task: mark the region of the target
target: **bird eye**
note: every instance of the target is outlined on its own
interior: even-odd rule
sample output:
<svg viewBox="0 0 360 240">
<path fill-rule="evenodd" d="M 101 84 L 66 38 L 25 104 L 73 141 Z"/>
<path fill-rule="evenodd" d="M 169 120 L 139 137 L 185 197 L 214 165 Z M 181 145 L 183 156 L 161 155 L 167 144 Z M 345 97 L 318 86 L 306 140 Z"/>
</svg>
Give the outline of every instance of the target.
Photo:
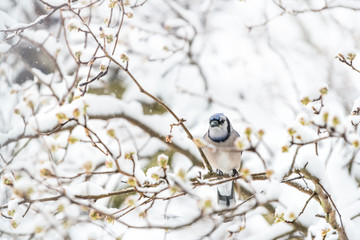
<svg viewBox="0 0 360 240">
<path fill-rule="evenodd" d="M 226 121 L 223 119 L 219 122 L 222 124 Z"/>
</svg>

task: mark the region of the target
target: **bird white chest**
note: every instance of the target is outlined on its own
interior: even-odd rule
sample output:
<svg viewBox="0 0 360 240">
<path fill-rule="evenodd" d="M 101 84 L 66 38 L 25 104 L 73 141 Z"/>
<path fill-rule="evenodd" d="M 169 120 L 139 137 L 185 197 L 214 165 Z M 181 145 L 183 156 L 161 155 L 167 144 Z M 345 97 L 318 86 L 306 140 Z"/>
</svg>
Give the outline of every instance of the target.
<svg viewBox="0 0 360 240">
<path fill-rule="evenodd" d="M 240 166 L 241 158 L 241 153 L 239 152 L 232 152 L 216 151 L 206 150 L 205 153 L 214 171 L 217 169 L 221 170 L 224 173 L 228 173 L 228 174 L 232 173 L 233 168 L 234 169 L 239 170 Z"/>
</svg>

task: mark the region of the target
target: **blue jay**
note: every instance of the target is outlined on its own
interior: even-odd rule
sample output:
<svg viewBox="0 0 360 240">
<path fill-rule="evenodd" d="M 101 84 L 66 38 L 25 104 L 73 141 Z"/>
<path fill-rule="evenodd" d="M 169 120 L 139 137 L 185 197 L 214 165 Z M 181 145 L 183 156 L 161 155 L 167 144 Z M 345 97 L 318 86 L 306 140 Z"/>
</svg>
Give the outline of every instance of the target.
<svg viewBox="0 0 360 240">
<path fill-rule="evenodd" d="M 204 148 L 204 152 L 212 168 L 216 170 L 217 174 L 222 175 L 225 173 L 232 175 L 237 175 L 240 167 L 241 159 L 241 151 L 234 151 L 235 147 L 234 143 L 236 139 L 240 136 L 238 132 L 234 130 L 228 118 L 222 113 L 216 113 L 210 117 L 209 122 L 210 126 L 207 132 L 203 138 L 210 144 L 214 146 L 214 149 L 207 147 Z M 218 204 L 224 206 L 228 207 L 235 204 L 234 183 L 233 181 L 218 185 L 217 189 L 218 197 Z"/>
</svg>

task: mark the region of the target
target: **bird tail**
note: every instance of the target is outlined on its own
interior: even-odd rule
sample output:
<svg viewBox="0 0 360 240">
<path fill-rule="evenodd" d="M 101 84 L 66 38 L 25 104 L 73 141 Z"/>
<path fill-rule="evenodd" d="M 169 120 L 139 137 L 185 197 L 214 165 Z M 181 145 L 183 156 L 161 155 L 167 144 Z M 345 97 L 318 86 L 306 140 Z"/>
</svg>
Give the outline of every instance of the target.
<svg viewBox="0 0 360 240">
<path fill-rule="evenodd" d="M 234 182 L 232 181 L 230 182 L 226 182 L 218 185 L 217 189 L 218 197 L 218 203 L 219 205 L 229 207 L 235 205 L 236 200 L 235 202 L 234 186 Z"/>
</svg>

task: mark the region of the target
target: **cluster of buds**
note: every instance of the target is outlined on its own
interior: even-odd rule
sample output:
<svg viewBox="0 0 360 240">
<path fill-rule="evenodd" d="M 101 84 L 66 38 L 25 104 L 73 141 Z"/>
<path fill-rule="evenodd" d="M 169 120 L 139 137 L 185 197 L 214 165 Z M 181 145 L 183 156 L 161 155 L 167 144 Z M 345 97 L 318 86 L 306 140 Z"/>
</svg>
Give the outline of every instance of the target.
<svg viewBox="0 0 360 240">
<path fill-rule="evenodd" d="M 8 186 L 13 187 L 14 183 L 14 178 L 12 174 L 8 173 L 4 174 L 2 178 L 3 181 L 3 185 L 4 184 Z"/>
<path fill-rule="evenodd" d="M 318 96 L 314 97 L 305 96 L 299 101 L 304 105 L 306 105 L 310 103 L 310 102 L 314 102 L 322 99 L 322 97 L 328 93 L 328 88 L 326 87 L 321 87 L 319 90 L 318 94 L 319 94 Z"/>
<path fill-rule="evenodd" d="M 17 228 L 19 224 L 18 223 L 16 220 L 12 219 L 10 223 L 13 228 L 16 229 Z"/>
<path fill-rule="evenodd" d="M 90 209 L 89 215 L 90 219 L 94 221 L 104 218 L 104 216 L 100 213 L 97 211 L 93 209 L 91 211 Z"/>
<path fill-rule="evenodd" d="M 239 138 L 236 139 L 234 143 L 236 148 L 240 150 L 244 150 L 246 145 L 244 141 L 244 139 L 243 139 L 239 137 Z"/>
<path fill-rule="evenodd" d="M 249 127 L 246 127 L 244 131 L 246 138 L 242 137 L 237 138 L 234 143 L 235 147 L 239 150 L 244 150 L 248 148 L 249 147 L 253 147 L 259 145 L 257 144 L 253 144 L 254 139 L 253 136 L 257 138 L 258 139 L 258 143 L 261 142 L 265 133 L 264 130 L 261 129 L 255 132 L 254 132 L 253 128 Z"/>
<path fill-rule="evenodd" d="M 106 216 L 105 219 L 107 222 L 113 224 L 115 219 L 114 218 L 110 216 Z"/>
<path fill-rule="evenodd" d="M 111 32 L 111 29 L 108 29 L 110 30 L 106 33 L 104 29 L 101 26 L 100 28 L 100 32 L 99 36 L 101 39 L 105 39 L 107 43 L 112 43 L 114 40 L 114 36 Z"/>
<path fill-rule="evenodd" d="M 109 4 L 108 5 L 109 8 L 115 8 L 115 7 L 118 2 L 119 1 L 114 0 L 110 0 Z"/>
<path fill-rule="evenodd" d="M 106 168 L 112 168 L 113 166 L 113 161 L 111 157 L 109 157 L 105 160 L 105 164 Z"/>
<path fill-rule="evenodd" d="M 356 57 L 356 54 L 354 53 L 348 53 L 346 57 L 344 57 L 344 55 L 340 53 L 335 57 L 337 59 L 341 62 L 346 63 L 351 66 L 353 61 Z"/>
<path fill-rule="evenodd" d="M 115 132 L 115 130 L 113 129 L 108 129 L 107 131 L 107 135 L 111 137 L 111 138 L 115 138 L 116 137 Z"/>
<path fill-rule="evenodd" d="M 128 56 L 124 53 L 123 52 L 120 56 L 120 60 L 121 59 L 123 63 L 130 61 L 129 60 Z"/>
<path fill-rule="evenodd" d="M 93 167 L 93 163 L 89 160 L 87 161 L 85 161 L 82 166 L 84 168 L 85 172 L 89 173 L 90 172 L 92 171 L 94 166 Z"/>
<path fill-rule="evenodd" d="M 77 108 L 76 107 L 73 111 L 73 116 L 76 120 L 77 119 L 80 117 L 80 110 Z"/>
<path fill-rule="evenodd" d="M 65 113 L 60 112 L 56 114 L 56 118 L 57 118 L 59 124 L 62 124 L 69 120 L 69 119 L 66 115 Z"/>
<path fill-rule="evenodd" d="M 167 168 L 168 164 L 169 158 L 168 156 L 164 154 L 160 154 L 157 159 L 157 165 L 162 168 L 165 169 Z"/>
<path fill-rule="evenodd" d="M 77 51 L 76 50 L 74 54 L 76 61 L 80 62 L 78 61 L 80 61 L 81 54 L 82 56 L 82 51 L 78 50 Z"/>
<path fill-rule="evenodd" d="M 40 175 L 45 178 L 47 178 L 53 176 L 52 171 L 47 168 L 41 168 L 40 171 Z"/>
<path fill-rule="evenodd" d="M 136 199 L 134 195 L 132 195 L 128 196 L 125 200 L 125 203 L 129 206 L 134 206 L 136 202 Z"/>
<path fill-rule="evenodd" d="M 68 141 L 70 144 L 74 144 L 80 140 L 76 138 L 71 135 L 69 135 L 68 140 Z"/>
<path fill-rule="evenodd" d="M 135 152 L 128 152 L 126 153 L 125 154 L 125 159 L 129 160 L 133 160 L 134 158 Z"/>
<path fill-rule="evenodd" d="M 133 187 L 135 187 L 137 183 L 137 182 L 136 178 L 132 177 L 129 177 L 127 183 L 128 184 Z"/>
</svg>

